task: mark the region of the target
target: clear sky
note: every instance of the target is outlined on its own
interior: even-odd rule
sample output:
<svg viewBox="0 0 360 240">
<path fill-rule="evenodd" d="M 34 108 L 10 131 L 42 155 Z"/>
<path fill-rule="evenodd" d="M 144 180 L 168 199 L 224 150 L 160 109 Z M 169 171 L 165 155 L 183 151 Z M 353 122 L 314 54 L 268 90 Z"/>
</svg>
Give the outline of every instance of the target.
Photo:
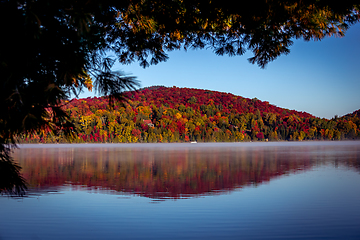
<svg viewBox="0 0 360 240">
<path fill-rule="evenodd" d="M 144 69 L 136 62 L 130 65 L 116 65 L 115 70 L 120 70 L 137 78 L 141 83 L 141 87 L 156 85 L 172 86 L 203 89 L 225 92 L 248 98 L 257 98 L 280 107 L 308 112 L 318 117 L 331 118 L 335 115 L 341 116 L 354 111 L 360 108 L 360 65 L 360 23 L 351 27 L 343 38 L 337 38 L 333 37 L 318 41 L 305 42 L 304 40 L 295 40 L 289 55 L 284 55 L 269 64 L 264 70 L 248 62 L 247 58 L 252 56 L 251 51 L 242 56 L 232 57 L 215 55 L 211 50 L 176 51 L 170 52 L 168 61 Z M 80 97 L 94 96 L 94 93 L 83 93 Z"/>
</svg>

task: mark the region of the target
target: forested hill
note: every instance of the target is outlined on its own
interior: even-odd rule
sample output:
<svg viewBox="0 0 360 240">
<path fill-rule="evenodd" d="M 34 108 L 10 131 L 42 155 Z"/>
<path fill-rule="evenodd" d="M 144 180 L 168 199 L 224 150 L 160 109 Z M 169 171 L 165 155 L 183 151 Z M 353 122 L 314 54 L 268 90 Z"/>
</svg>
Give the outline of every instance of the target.
<svg viewBox="0 0 360 240">
<path fill-rule="evenodd" d="M 136 93 L 132 92 L 127 94 L 132 100 L 141 102 L 144 98 L 148 103 L 152 103 L 158 107 L 162 106 L 177 109 L 182 105 L 186 107 L 190 107 L 208 116 L 212 116 L 219 111 L 227 114 L 234 113 L 256 113 L 258 109 L 262 113 L 273 113 L 285 116 L 296 115 L 300 117 L 315 117 L 307 113 L 285 109 L 274 106 L 265 101 L 261 101 L 255 98 L 251 99 L 245 98 L 228 93 L 197 89 L 181 88 L 174 87 L 170 88 L 159 86 L 155 86 L 146 88 Z"/>
<path fill-rule="evenodd" d="M 196 89 L 157 86 L 154 86 L 124 93 L 129 102 L 115 104 L 114 109 L 110 109 L 106 98 L 97 98 L 75 99 L 64 104 L 64 108 L 69 114 L 75 126 L 75 137 L 70 141 L 77 142 L 185 142 L 189 141 L 208 142 L 239 141 L 266 141 L 289 140 L 329 140 L 360 139 L 359 129 L 360 125 L 359 110 L 351 114 L 330 120 L 317 118 L 310 114 L 277 107 L 265 101 L 245 98 L 228 93 Z M 63 142 L 68 141 L 62 135 L 54 136 L 45 129 L 38 133 L 19 136 L 21 142 Z"/>
</svg>

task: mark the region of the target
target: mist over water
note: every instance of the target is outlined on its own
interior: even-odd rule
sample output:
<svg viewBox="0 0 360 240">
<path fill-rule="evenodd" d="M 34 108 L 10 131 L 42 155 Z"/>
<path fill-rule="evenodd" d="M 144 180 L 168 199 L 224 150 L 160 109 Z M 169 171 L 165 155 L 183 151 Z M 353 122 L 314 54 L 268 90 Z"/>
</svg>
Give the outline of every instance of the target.
<svg viewBox="0 0 360 240">
<path fill-rule="evenodd" d="M 335 239 L 360 239 L 360 209 L 358 205 L 360 199 L 360 142 L 278 142 L 264 143 L 247 143 L 149 144 L 60 144 L 22 145 L 13 155 L 22 167 L 22 174 L 27 179 L 29 190 L 24 198 L 0 197 L 0 239 L 196 239 L 262 239 L 266 238 Z"/>
</svg>

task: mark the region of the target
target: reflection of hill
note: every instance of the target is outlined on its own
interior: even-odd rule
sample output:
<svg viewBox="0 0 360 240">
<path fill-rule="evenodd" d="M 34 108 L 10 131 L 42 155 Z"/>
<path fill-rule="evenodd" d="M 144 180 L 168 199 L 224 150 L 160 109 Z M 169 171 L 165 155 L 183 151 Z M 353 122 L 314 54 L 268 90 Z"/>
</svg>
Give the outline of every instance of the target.
<svg viewBox="0 0 360 240">
<path fill-rule="evenodd" d="M 139 146 L 133 149 L 127 148 L 33 148 L 21 149 L 15 154 L 23 169 L 23 174 L 31 187 L 39 191 L 62 186 L 68 183 L 106 190 L 113 190 L 121 192 L 135 193 L 144 196 L 155 198 L 177 198 L 193 196 L 201 194 L 214 194 L 220 191 L 227 191 L 245 186 L 260 184 L 282 175 L 307 170 L 320 164 L 332 164 L 336 166 L 343 164 L 360 169 L 359 152 L 354 145 L 354 151 L 346 151 L 337 153 L 337 150 L 326 149 L 322 146 L 316 148 L 308 146 L 296 147 L 252 147 L 248 148 L 240 147 L 220 147 L 210 148 L 206 147 L 192 148 L 188 147 L 174 148 L 143 148 Z"/>
</svg>

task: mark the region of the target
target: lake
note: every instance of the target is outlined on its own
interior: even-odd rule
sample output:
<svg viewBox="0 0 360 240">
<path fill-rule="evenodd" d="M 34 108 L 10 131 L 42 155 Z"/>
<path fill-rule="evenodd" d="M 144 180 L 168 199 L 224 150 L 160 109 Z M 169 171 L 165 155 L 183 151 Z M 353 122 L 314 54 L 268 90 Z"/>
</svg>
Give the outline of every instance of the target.
<svg viewBox="0 0 360 240">
<path fill-rule="evenodd" d="M 23 197 L 0 196 L 0 240 L 17 239 L 152 239 L 360 239 L 360 141 L 347 142 L 293 142 L 165 144 L 72 144 L 20 145 L 13 155 L 22 168 L 22 173 L 28 183 L 28 193 Z"/>
</svg>

